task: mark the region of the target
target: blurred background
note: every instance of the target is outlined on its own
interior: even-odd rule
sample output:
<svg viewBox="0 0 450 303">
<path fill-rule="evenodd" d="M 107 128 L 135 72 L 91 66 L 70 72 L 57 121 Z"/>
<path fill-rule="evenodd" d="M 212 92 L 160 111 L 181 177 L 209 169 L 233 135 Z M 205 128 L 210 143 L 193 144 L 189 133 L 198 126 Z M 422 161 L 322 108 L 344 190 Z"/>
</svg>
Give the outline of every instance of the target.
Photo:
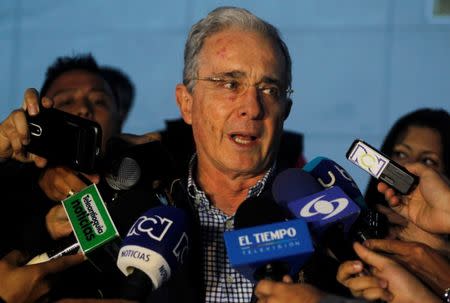
<svg viewBox="0 0 450 303">
<path fill-rule="evenodd" d="M 410 111 L 420 107 L 428 107 L 450 109 L 450 0 L 256 0 L 252 1 L 152 0 L 119 1 L 115 0 L 56 1 L 52 0 L 0 0 L 0 119 L 4 119 L 11 110 L 20 106 L 24 90 L 29 87 L 40 88 L 46 69 L 57 56 L 91 52 L 101 65 L 110 65 L 120 68 L 130 76 L 136 87 L 135 105 L 125 125 L 124 131 L 139 134 L 164 128 L 164 121 L 179 117 L 174 96 L 175 85 L 182 80 L 183 54 L 184 43 L 190 26 L 216 7 L 226 5 L 243 7 L 278 27 L 290 50 L 293 61 L 293 109 L 285 125 L 286 129 L 304 133 L 304 151 L 307 161 L 318 156 L 327 156 L 347 168 L 363 191 L 369 176 L 345 159 L 345 152 L 355 138 L 360 138 L 378 148 L 385 134 L 397 118 Z"/>
</svg>

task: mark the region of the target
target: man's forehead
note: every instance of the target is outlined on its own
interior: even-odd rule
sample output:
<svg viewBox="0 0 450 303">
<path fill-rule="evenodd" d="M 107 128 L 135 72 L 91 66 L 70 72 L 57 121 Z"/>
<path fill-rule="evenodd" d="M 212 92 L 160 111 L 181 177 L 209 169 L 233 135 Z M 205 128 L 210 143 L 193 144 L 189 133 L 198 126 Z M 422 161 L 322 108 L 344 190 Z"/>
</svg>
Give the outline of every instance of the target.
<svg viewBox="0 0 450 303">
<path fill-rule="evenodd" d="M 105 80 L 99 75 L 89 71 L 83 70 L 72 70 L 64 73 L 57 77 L 51 84 L 46 94 L 50 96 L 55 96 L 59 94 L 75 92 L 81 90 L 101 92 L 111 94 L 110 90 Z"/>
<path fill-rule="evenodd" d="M 209 72 L 225 73 L 229 72 L 247 74 L 252 73 L 245 69 L 263 69 L 270 74 L 262 75 L 274 78 L 280 78 L 284 77 L 285 69 L 285 62 L 283 54 L 281 50 L 272 39 L 257 32 L 232 28 L 217 32 L 206 38 L 199 55 L 199 62 L 198 71 L 205 70 Z"/>
</svg>

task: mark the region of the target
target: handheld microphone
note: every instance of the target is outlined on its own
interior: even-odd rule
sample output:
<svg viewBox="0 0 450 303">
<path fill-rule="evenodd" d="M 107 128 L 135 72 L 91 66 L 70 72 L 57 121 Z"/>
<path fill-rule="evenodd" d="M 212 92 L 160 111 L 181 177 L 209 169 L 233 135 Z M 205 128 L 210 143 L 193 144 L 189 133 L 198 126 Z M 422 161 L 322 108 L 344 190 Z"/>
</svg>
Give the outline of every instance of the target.
<svg viewBox="0 0 450 303">
<path fill-rule="evenodd" d="M 318 182 L 325 188 L 329 188 L 335 186 L 339 187 L 349 196 L 351 200 L 356 202 L 361 209 L 360 215 L 352 225 L 350 229 L 345 231 L 348 236 L 353 240 L 361 243 L 370 238 L 384 238 L 388 232 L 388 221 L 386 216 L 373 209 L 369 208 L 365 202 L 363 197 L 356 183 L 348 172 L 333 160 L 323 157 L 317 157 L 307 163 L 303 169 L 308 172 L 317 179 Z"/>
<path fill-rule="evenodd" d="M 112 189 L 117 191 L 124 190 L 128 190 L 134 186 L 139 180 L 141 176 L 141 169 L 138 163 L 135 159 L 129 157 L 125 157 L 120 160 L 117 168 L 112 172 L 106 175 L 105 179 L 107 183 Z"/>
<path fill-rule="evenodd" d="M 147 297 L 152 291 L 158 288 L 171 277 L 184 262 L 190 248 L 190 229 L 189 219 L 186 213 L 180 209 L 173 207 L 167 207 L 165 206 L 151 209 L 138 218 L 129 231 L 122 244 L 117 261 L 117 266 L 123 274 L 127 276 L 127 282 L 122 291 L 122 296 L 127 299 L 141 301 Z"/>
<path fill-rule="evenodd" d="M 324 188 L 316 181 L 314 177 L 298 168 L 290 168 L 283 171 L 276 176 L 273 182 L 272 187 L 272 194 L 276 202 L 281 206 L 286 209 L 287 207 L 287 203 L 299 198 L 307 196 L 320 191 Z"/>
<path fill-rule="evenodd" d="M 65 255 L 82 251 L 88 257 L 100 247 L 106 248 L 105 244 L 112 242 L 107 253 L 114 254 L 114 246 L 113 242 L 119 240 L 119 234 L 106 208 L 106 206 L 95 184 L 92 184 L 81 191 L 73 195 L 62 201 L 63 206 L 76 238 L 76 241 L 58 253 L 50 254 L 46 253 L 35 257 L 27 264 L 34 264 L 39 263 Z"/>
<path fill-rule="evenodd" d="M 276 204 L 270 191 L 266 190 L 261 195 L 248 198 L 239 206 L 234 217 L 235 230 L 224 233 L 225 244 L 231 265 L 249 280 L 254 282 L 264 278 L 274 280 L 281 281 L 282 277 L 287 274 L 295 275 L 313 252 L 312 242 L 306 224 L 303 220 L 285 220 L 292 216 Z"/>
<path fill-rule="evenodd" d="M 111 217 L 113 218 L 119 234 L 125 234 L 140 214 L 152 207 L 160 206 L 163 201 L 155 198 L 155 191 L 150 185 L 160 176 L 171 169 L 172 163 L 169 157 L 158 142 L 151 142 L 144 144 L 134 146 L 119 138 L 111 138 L 108 144 L 101 168 L 105 175 L 98 185 L 99 192 L 106 204 Z M 61 256 L 75 253 L 79 251 L 79 245 L 75 237 L 69 236 L 68 238 L 58 241 L 53 248 L 42 254 L 37 256 L 31 260 L 29 264 L 34 263 L 40 263 Z M 89 183 L 89 180 L 82 180 Z"/>
<path fill-rule="evenodd" d="M 312 175 L 320 183 L 323 188 L 329 188 L 335 186 L 339 186 L 353 201 L 357 203 L 362 210 L 367 209 L 367 206 L 361 193 L 356 183 L 348 172 L 338 164 L 334 161 L 324 157 L 316 157 L 305 165 L 302 169 Z"/>
<path fill-rule="evenodd" d="M 152 141 L 142 144 L 134 145 L 118 137 L 113 137 L 107 143 L 106 152 L 99 170 L 111 180 L 108 184 L 115 184 L 112 180 L 117 179 L 121 174 L 123 178 L 132 176 L 135 183 L 127 188 L 121 188 L 120 190 L 128 189 L 135 186 L 150 182 L 154 180 L 166 180 L 172 176 L 174 171 L 173 159 L 170 154 L 159 141 Z M 126 182 L 122 181 L 122 187 Z M 135 172 L 139 169 L 139 173 Z M 113 189 L 116 186 L 112 185 Z"/>
<path fill-rule="evenodd" d="M 323 190 L 314 177 L 299 169 L 291 169 L 287 172 L 285 171 L 276 176 L 272 188 L 272 192 L 276 202 L 290 211 L 294 217 L 304 219 L 309 223 L 312 232 L 320 237 L 329 227 L 338 223 L 343 226 L 343 230 L 348 231 L 360 212 L 359 207 L 337 186 Z"/>
</svg>

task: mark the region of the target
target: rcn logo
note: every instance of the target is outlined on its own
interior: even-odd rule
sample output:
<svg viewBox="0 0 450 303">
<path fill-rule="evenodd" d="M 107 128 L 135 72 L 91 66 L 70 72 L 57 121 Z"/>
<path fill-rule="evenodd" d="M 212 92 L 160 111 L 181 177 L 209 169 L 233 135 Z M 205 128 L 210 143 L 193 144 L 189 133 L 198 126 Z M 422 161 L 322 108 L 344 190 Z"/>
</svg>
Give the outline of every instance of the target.
<svg viewBox="0 0 450 303">
<path fill-rule="evenodd" d="M 142 233 L 146 233 L 150 238 L 159 241 L 161 241 L 170 228 L 173 223 L 173 221 L 167 218 L 158 216 L 159 215 L 155 215 L 150 217 L 142 216 L 137 220 L 128 232 L 127 236 L 138 236 Z"/>
<path fill-rule="evenodd" d="M 345 198 L 337 198 L 330 201 L 324 200 L 320 200 L 326 195 L 322 195 L 314 199 L 306 204 L 300 211 L 300 216 L 306 218 L 311 217 L 317 215 L 326 215 L 321 219 L 324 220 L 334 217 L 345 209 L 350 202 Z"/>
</svg>

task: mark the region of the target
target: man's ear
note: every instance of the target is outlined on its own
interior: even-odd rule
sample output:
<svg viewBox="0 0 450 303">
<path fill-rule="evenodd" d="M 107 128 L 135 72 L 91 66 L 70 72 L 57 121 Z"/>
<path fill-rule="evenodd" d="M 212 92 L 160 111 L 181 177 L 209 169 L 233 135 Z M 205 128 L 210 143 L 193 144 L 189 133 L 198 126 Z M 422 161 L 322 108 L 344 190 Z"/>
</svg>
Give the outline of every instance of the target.
<svg viewBox="0 0 450 303">
<path fill-rule="evenodd" d="M 285 108 L 284 120 L 286 120 L 288 117 L 290 113 L 292 105 L 292 99 L 288 98 L 286 101 Z"/>
<path fill-rule="evenodd" d="M 176 87 L 176 101 L 180 111 L 182 117 L 185 122 L 190 125 L 192 124 L 192 104 L 193 98 L 187 87 L 183 84 L 178 84 Z"/>
</svg>

